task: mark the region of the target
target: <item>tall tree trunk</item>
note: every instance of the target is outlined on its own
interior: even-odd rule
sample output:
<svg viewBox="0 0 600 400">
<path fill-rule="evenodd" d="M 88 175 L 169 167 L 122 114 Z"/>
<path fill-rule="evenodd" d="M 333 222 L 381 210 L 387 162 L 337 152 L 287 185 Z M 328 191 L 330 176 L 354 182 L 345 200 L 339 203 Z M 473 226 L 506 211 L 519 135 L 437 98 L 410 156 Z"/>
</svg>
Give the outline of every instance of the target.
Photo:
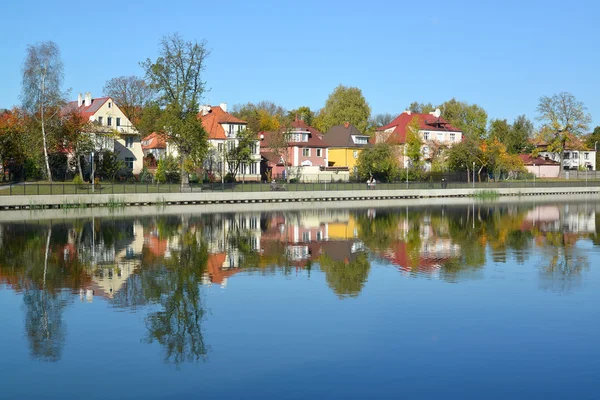
<svg viewBox="0 0 600 400">
<path fill-rule="evenodd" d="M 50 168 L 49 163 L 49 159 L 48 155 L 46 134 L 45 127 L 45 103 L 44 105 L 45 97 L 45 76 L 46 72 L 45 70 L 42 76 L 42 91 L 41 95 L 42 99 L 40 107 L 41 121 L 41 125 L 43 141 L 44 153 L 46 169 L 47 175 L 49 182 L 52 182 L 52 177 Z"/>
<path fill-rule="evenodd" d="M 184 152 L 180 152 L 180 175 L 181 189 L 189 189 L 190 186 L 189 181 L 189 175 L 188 173 L 185 169 L 186 162 L 187 160 L 187 156 Z"/>
</svg>

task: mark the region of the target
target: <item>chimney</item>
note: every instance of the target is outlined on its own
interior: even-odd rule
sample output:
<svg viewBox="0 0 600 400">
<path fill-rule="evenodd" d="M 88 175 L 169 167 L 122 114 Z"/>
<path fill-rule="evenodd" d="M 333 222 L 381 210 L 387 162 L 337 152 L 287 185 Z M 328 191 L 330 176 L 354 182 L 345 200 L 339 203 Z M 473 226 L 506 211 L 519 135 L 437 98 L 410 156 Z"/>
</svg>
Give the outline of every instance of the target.
<svg viewBox="0 0 600 400">
<path fill-rule="evenodd" d="M 411 111 L 410 110 L 405 110 L 404 113 L 408 114 L 406 115 L 411 115 Z"/>
<path fill-rule="evenodd" d="M 350 125 L 348 121 L 347 120 L 344 124 L 344 126 L 345 128 L 349 128 Z"/>
<path fill-rule="evenodd" d="M 227 112 L 227 103 L 220 103 L 220 108 L 225 112 Z"/>
<path fill-rule="evenodd" d="M 90 92 L 86 92 L 85 95 L 84 103 L 86 107 L 88 107 L 90 106 L 92 101 L 91 94 Z"/>
<path fill-rule="evenodd" d="M 77 103 L 78 107 L 81 107 L 83 102 L 82 94 L 80 93 L 79 92 L 78 97 Z"/>
</svg>

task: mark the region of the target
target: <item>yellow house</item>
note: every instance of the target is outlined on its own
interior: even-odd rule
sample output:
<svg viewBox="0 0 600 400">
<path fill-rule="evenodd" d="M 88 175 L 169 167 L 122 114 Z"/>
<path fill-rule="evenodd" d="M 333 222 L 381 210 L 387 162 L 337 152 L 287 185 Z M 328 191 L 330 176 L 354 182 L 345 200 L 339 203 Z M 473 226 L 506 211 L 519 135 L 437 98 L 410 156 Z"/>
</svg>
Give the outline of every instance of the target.
<svg viewBox="0 0 600 400">
<path fill-rule="evenodd" d="M 323 138 L 328 147 L 328 163 L 330 167 L 345 167 L 349 169 L 351 173 L 356 171 L 356 164 L 361 151 L 369 145 L 369 136 L 361 133 L 355 126 L 346 122 L 345 124 L 333 126 Z"/>
</svg>

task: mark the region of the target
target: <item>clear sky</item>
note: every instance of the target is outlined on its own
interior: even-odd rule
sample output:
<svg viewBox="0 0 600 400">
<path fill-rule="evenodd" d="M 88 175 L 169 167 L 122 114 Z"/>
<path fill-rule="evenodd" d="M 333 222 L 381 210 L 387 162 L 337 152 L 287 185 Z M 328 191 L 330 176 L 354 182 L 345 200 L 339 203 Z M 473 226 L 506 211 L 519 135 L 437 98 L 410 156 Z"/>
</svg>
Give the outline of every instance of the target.
<svg viewBox="0 0 600 400">
<path fill-rule="evenodd" d="M 71 88 L 71 98 L 75 99 L 78 92 L 91 92 L 94 97 L 100 96 L 105 82 L 110 78 L 126 75 L 143 75 L 138 63 L 147 58 L 155 59 L 161 36 L 178 32 L 186 39 L 206 40 L 212 52 L 207 61 L 205 78 L 210 89 L 202 102 L 232 104 L 269 100 L 291 109 L 305 104 L 314 109 L 321 108 L 330 92 L 339 84 L 360 87 L 374 113 L 399 113 L 413 101 L 440 103 L 453 97 L 485 108 L 491 118 L 513 118 L 522 113 L 534 119 L 539 96 L 569 91 L 587 105 L 596 125 L 600 124 L 600 61 L 598 23 L 600 2 L 589 0 L 567 2 L 551 0 L 459 1 L 433 0 L 428 2 L 382 1 L 223 1 L 175 0 L 170 2 L 151 0 L 141 1 L 105 0 L 94 2 L 68 1 L 8 0 L 0 5 L 0 109 L 19 104 L 21 71 L 26 45 L 51 39 L 60 47 L 65 68 L 65 89 Z"/>
</svg>

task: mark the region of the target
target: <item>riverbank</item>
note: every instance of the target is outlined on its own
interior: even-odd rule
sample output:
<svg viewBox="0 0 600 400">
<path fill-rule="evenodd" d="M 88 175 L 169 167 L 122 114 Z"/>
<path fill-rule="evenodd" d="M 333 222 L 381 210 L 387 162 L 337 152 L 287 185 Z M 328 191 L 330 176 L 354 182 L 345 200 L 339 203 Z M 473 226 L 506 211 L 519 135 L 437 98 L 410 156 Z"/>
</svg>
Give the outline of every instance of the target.
<svg viewBox="0 0 600 400">
<path fill-rule="evenodd" d="M 370 208 L 417 207 L 436 206 L 455 206 L 477 204 L 495 204 L 500 203 L 525 204 L 529 203 L 538 205 L 546 203 L 565 202 L 600 202 L 600 196 L 598 192 L 587 192 L 589 193 L 565 194 L 553 193 L 504 196 L 494 199 L 479 199 L 472 196 L 437 197 L 387 198 L 372 197 L 359 200 L 336 200 L 289 201 L 279 200 L 251 201 L 234 203 L 189 201 L 185 203 L 131 203 L 126 207 L 104 207 L 97 205 L 90 207 L 68 208 L 58 207 L 46 208 L 26 206 L 18 208 L 13 207 L 8 210 L 0 210 L 0 221 L 20 221 L 30 219 L 51 219 L 55 220 L 80 218 L 103 217 L 129 217 L 162 214 L 166 215 L 185 214 L 236 212 L 245 213 L 271 211 L 310 210 L 324 210 Z"/>
</svg>

